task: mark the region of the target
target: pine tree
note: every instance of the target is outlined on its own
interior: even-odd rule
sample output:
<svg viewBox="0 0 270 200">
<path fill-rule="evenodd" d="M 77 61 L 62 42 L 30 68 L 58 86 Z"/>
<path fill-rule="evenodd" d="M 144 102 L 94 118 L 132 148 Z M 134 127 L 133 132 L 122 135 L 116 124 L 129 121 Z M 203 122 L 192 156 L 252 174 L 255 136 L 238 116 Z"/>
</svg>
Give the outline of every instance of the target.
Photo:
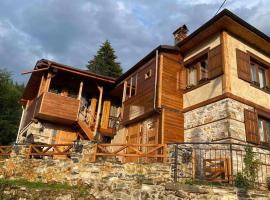
<svg viewBox="0 0 270 200">
<path fill-rule="evenodd" d="M 99 74 L 115 78 L 119 77 L 122 73 L 122 69 L 119 62 L 116 62 L 117 57 L 115 54 L 115 52 L 110 43 L 107 39 L 101 46 L 97 53 L 92 60 L 88 61 L 87 67 L 89 71 Z"/>
</svg>

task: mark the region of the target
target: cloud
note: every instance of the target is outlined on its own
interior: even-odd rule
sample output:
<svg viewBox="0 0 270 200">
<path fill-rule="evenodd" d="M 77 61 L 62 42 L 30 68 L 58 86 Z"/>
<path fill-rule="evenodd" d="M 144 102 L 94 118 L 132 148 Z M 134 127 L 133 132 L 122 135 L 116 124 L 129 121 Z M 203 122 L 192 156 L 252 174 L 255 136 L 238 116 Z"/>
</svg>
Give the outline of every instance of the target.
<svg viewBox="0 0 270 200">
<path fill-rule="evenodd" d="M 111 41 L 112 45 L 115 49 L 124 70 L 129 68 L 155 47 L 161 44 L 173 44 L 173 39 L 172 32 L 182 24 L 187 24 L 191 32 L 211 18 L 215 13 L 223 1 L 205 0 L 191 1 L 179 0 L 171 1 L 151 0 L 145 1 L 119 0 L 115 1 L 109 0 L 79 0 L 75 1 L 71 0 L 37 0 L 33 1 L 23 0 L 0 0 L 0 67 L 8 69 L 13 72 L 15 80 L 22 82 L 26 82 L 28 77 L 20 76 L 21 70 L 31 70 L 34 66 L 36 61 L 42 58 L 48 58 L 66 64 L 81 68 L 84 68 L 88 60 L 93 57 L 101 44 L 107 39 Z M 268 22 L 270 3 L 266 0 L 255 0 L 248 3 L 243 0 L 234 1 L 232 0 L 227 0 L 225 6 L 250 23 L 254 25 L 266 33 L 270 33 L 270 26 Z"/>
</svg>

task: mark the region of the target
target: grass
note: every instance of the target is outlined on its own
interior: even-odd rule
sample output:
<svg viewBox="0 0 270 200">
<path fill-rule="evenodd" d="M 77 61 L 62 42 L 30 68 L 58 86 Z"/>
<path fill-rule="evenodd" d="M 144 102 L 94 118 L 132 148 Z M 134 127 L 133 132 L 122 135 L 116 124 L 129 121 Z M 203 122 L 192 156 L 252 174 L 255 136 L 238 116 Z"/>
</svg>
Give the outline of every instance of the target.
<svg viewBox="0 0 270 200">
<path fill-rule="evenodd" d="M 66 184 L 58 183 L 49 183 L 35 182 L 31 182 L 23 179 L 13 180 L 4 179 L 0 179 L 0 187 L 4 187 L 13 186 L 23 187 L 35 189 L 46 189 L 63 190 L 67 190 L 77 188 L 76 186 L 71 186 Z"/>
<path fill-rule="evenodd" d="M 75 196 L 76 198 L 89 196 L 88 195 L 88 191 L 86 187 L 82 186 L 71 186 L 67 184 L 57 183 L 49 183 L 35 182 L 31 182 L 23 179 L 13 180 L 4 179 L 0 179 L 0 200 L 4 199 L 3 196 L 3 191 L 8 187 L 23 187 L 31 189 L 37 189 L 41 190 L 58 192 L 63 191 L 72 192 Z M 33 199 L 39 199 L 38 195 L 35 193 L 33 197 Z"/>
</svg>

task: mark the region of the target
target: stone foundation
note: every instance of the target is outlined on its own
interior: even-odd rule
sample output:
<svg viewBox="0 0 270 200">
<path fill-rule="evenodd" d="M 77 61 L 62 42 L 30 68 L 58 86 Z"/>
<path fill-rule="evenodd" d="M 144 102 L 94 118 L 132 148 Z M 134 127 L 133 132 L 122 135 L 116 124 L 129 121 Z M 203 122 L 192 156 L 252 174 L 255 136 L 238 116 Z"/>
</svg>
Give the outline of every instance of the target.
<svg viewBox="0 0 270 200">
<path fill-rule="evenodd" d="M 233 142 L 246 141 L 245 129 L 244 118 L 244 109 L 253 109 L 253 108 L 244 104 L 229 98 L 227 98 L 216 102 L 193 110 L 188 112 L 184 113 L 184 128 L 185 142 L 206 142 L 221 141 L 225 141 L 229 138 L 236 138 Z"/>
</svg>

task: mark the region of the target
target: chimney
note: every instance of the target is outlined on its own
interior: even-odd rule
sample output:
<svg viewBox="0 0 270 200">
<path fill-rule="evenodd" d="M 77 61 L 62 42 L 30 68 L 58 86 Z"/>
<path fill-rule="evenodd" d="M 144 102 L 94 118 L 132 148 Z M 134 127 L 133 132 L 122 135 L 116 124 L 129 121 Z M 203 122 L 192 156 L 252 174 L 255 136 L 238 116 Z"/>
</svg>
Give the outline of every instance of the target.
<svg viewBox="0 0 270 200">
<path fill-rule="evenodd" d="M 183 25 L 173 32 L 173 33 L 175 40 L 175 44 L 177 44 L 186 38 L 189 30 L 188 29 L 186 25 L 185 24 Z"/>
</svg>

